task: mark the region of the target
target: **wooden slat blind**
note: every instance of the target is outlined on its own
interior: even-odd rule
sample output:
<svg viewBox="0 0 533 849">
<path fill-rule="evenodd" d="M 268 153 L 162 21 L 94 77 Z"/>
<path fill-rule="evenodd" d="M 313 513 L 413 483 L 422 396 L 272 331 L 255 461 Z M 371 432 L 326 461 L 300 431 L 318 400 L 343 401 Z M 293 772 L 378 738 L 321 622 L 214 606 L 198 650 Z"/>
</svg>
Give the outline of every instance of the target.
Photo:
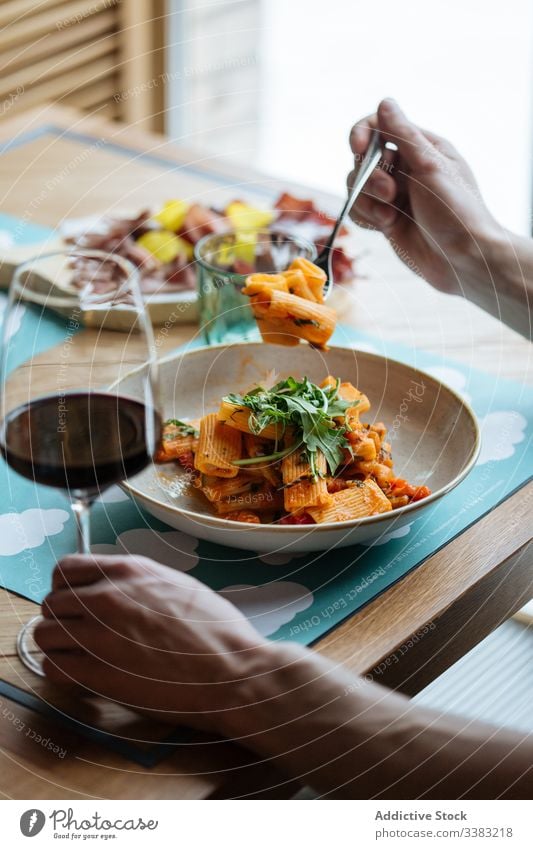
<svg viewBox="0 0 533 849">
<path fill-rule="evenodd" d="M 103 37 L 107 34 L 113 34 L 116 30 L 116 10 L 110 9 L 103 13 L 90 17 L 78 26 L 62 30 L 48 32 L 44 38 L 29 39 L 9 49 L 5 48 L 5 41 L 2 37 L 4 33 L 0 32 L 0 72 L 2 76 L 13 72 L 22 67 L 26 67 L 42 59 L 57 56 L 62 52 L 76 45 L 84 44 Z"/>
<path fill-rule="evenodd" d="M 164 47 L 161 23 L 164 10 L 164 0 L 42 0 L 4 0 L 0 5 L 0 116 L 52 102 L 56 102 L 98 114 L 133 122 L 146 128 L 163 129 L 161 102 L 161 93 L 144 84 L 160 72 Z"/>
<path fill-rule="evenodd" d="M 43 12 L 52 7 L 64 4 L 64 0 L 36 0 L 8 0 L 0 5 L 0 27 L 6 27 L 15 21 L 16 22 L 21 20 L 33 13 Z"/>
</svg>

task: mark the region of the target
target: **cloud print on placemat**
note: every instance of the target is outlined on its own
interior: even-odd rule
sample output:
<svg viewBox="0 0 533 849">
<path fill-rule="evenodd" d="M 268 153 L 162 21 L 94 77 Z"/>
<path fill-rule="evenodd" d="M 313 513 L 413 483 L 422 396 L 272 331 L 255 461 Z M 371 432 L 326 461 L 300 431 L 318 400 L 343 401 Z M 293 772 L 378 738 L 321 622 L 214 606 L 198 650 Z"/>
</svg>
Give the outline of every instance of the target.
<svg viewBox="0 0 533 849">
<path fill-rule="evenodd" d="M 13 235 L 8 230 L 0 229 L 0 250 L 7 250 L 12 248 L 15 243 Z"/>
<path fill-rule="evenodd" d="M 199 558 L 196 552 L 198 544 L 198 539 L 178 531 L 157 531 L 150 529 L 131 529 L 122 533 L 116 538 L 115 544 L 95 544 L 91 546 L 91 551 L 96 554 L 133 555 L 145 556 L 165 565 L 184 571 L 190 571 L 198 564 Z"/>
<path fill-rule="evenodd" d="M 377 539 L 369 543 L 368 547 L 374 547 L 384 545 L 388 543 L 393 540 L 402 538 L 406 536 L 410 533 L 412 522 L 397 529 L 385 534 Z"/>
<path fill-rule="evenodd" d="M 25 314 L 25 307 L 21 304 L 16 304 L 9 314 L 8 324 L 6 328 L 6 335 L 8 339 L 11 339 L 19 330 L 21 326 L 22 320 Z M 3 320 L 7 306 L 7 298 L 3 298 L 0 301 L 0 324 Z"/>
<path fill-rule="evenodd" d="M 222 589 L 219 593 L 237 607 L 263 636 L 269 636 L 273 634 L 282 626 L 293 620 L 296 614 L 306 609 L 312 605 L 314 598 L 313 594 L 304 586 L 298 583 L 289 581 L 279 581 L 260 586 L 242 584 L 229 586 Z"/>
<path fill-rule="evenodd" d="M 0 515 L 0 556 L 13 556 L 26 550 L 40 547 L 48 537 L 56 535 L 62 532 L 65 524 L 71 516 L 67 511 L 60 509 L 51 509 L 31 508 L 19 513 L 13 512 Z"/>
<path fill-rule="evenodd" d="M 507 411 L 496 411 L 488 414 L 480 420 L 481 440 L 481 448 L 478 465 L 493 461 L 505 460 L 513 456 L 516 450 L 515 446 L 524 440 L 527 421 L 525 417 L 517 411 L 511 410 Z"/>
</svg>

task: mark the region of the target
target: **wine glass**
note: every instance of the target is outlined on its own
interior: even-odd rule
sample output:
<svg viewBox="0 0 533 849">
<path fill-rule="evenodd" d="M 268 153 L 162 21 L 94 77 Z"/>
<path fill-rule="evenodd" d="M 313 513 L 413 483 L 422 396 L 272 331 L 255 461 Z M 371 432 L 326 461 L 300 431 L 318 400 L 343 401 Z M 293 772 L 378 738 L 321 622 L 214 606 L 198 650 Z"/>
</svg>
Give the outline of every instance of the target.
<svg viewBox="0 0 533 849">
<path fill-rule="evenodd" d="M 77 527 L 78 553 L 90 554 L 90 506 L 109 487 L 136 474 L 150 463 L 160 436 L 157 371 L 152 328 L 140 293 L 138 269 L 122 256 L 97 250 L 74 249 L 39 255 L 19 266 L 13 275 L 4 316 L 0 365 L 1 401 L 0 449 L 10 468 L 34 483 L 34 489 L 24 489 L 24 500 L 38 504 L 38 484 L 63 490 L 70 500 Z M 33 628 L 40 617 L 34 617 L 19 632 L 17 647 L 20 658 L 31 670 L 42 676 L 41 658 L 33 640 Z M 121 392 L 121 380 L 134 370 L 138 373 L 135 392 Z"/>
</svg>

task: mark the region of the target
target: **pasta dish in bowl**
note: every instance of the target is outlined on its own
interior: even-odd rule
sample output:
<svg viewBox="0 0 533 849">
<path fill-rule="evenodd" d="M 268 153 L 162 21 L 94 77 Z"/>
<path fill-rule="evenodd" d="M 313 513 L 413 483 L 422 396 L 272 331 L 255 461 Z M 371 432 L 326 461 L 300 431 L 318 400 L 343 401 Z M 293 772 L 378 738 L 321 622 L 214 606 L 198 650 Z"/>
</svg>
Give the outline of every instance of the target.
<svg viewBox="0 0 533 849">
<path fill-rule="evenodd" d="M 218 411 L 206 415 L 197 423 L 171 419 L 164 423 L 161 443 L 155 460 L 163 463 L 175 461 L 191 475 L 191 483 L 200 490 L 219 515 L 245 523 L 316 524 L 345 521 L 383 513 L 419 500 L 432 494 L 427 486 L 412 486 L 394 474 L 390 442 L 386 441 L 386 429 L 383 423 L 363 423 L 359 417 L 370 409 L 369 399 L 350 383 L 328 375 L 319 387 L 305 377 L 301 382 L 290 376 L 268 389 L 258 386 L 243 395 L 231 394 L 223 398 Z"/>
<path fill-rule="evenodd" d="M 247 343 L 195 349 L 167 357 L 160 363 L 165 425 L 155 463 L 123 486 L 141 507 L 173 527 L 214 542 L 258 552 L 286 551 L 294 553 L 371 542 L 413 521 L 462 480 L 474 464 L 479 448 L 479 434 L 474 414 L 460 397 L 435 379 L 409 366 L 373 354 L 335 347 L 327 351 L 300 345 L 288 368 L 286 349 L 276 345 Z M 135 371 L 121 380 L 122 390 L 128 393 L 144 375 Z M 407 403 L 409 414 L 398 415 Z"/>
</svg>

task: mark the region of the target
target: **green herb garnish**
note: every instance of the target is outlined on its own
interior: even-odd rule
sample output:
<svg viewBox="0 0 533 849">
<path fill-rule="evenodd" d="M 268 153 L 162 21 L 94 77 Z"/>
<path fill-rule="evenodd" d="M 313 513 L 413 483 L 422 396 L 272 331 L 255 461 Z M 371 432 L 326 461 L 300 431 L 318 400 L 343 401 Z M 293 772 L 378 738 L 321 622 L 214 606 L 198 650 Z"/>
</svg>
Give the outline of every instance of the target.
<svg viewBox="0 0 533 849">
<path fill-rule="evenodd" d="M 300 381 L 290 377 L 268 390 L 259 387 L 244 395 L 230 394 L 224 398 L 224 402 L 250 409 L 249 423 L 250 431 L 258 436 L 270 424 L 278 425 L 282 434 L 288 427 L 294 431 L 295 444 L 266 456 L 234 461 L 234 465 L 241 466 L 253 463 L 277 460 L 297 449 L 309 464 L 313 480 L 320 476 L 316 463 L 318 450 L 324 455 L 329 471 L 333 475 L 343 460 L 345 448 L 349 448 L 345 427 L 337 425 L 333 418 L 344 416 L 347 409 L 357 405 L 357 401 L 344 401 L 338 397 L 340 380 L 333 386 L 321 388 L 306 378 Z"/>
<path fill-rule="evenodd" d="M 177 419 L 171 418 L 173 419 L 169 419 L 163 423 L 163 427 L 171 426 L 171 425 L 175 427 L 180 436 L 188 436 L 188 435 L 196 437 L 199 435 L 199 431 L 191 425 L 187 423 Z M 174 438 L 174 435 L 167 435 L 170 439 Z"/>
<path fill-rule="evenodd" d="M 293 321 L 294 324 L 299 327 L 304 326 L 312 326 L 318 328 L 320 327 L 320 323 L 316 320 L 303 318 L 294 318 Z"/>
<path fill-rule="evenodd" d="M 273 461 L 281 459 L 289 454 L 295 449 L 292 445 L 284 449 L 268 455 L 263 455 L 255 457 L 232 461 L 232 464 L 238 466 L 248 466 L 257 465 L 266 461 Z"/>
</svg>

